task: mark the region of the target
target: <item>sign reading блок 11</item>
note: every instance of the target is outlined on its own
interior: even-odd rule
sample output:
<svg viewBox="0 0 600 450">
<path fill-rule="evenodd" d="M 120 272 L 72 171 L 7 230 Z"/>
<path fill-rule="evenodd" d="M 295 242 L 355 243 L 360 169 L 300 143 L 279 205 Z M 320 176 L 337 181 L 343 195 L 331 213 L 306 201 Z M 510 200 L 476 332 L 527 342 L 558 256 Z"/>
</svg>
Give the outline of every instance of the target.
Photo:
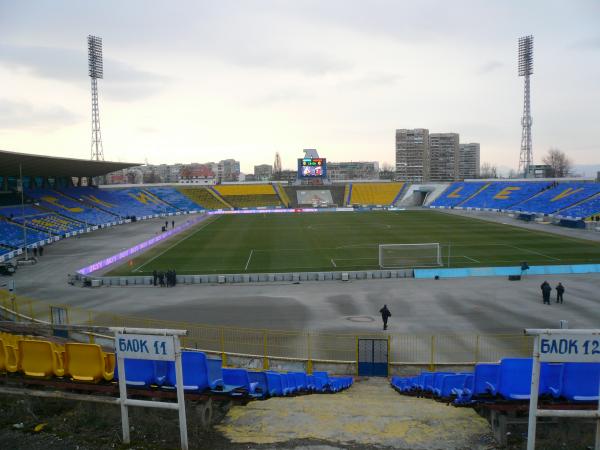
<svg viewBox="0 0 600 450">
<path fill-rule="evenodd" d="M 174 340 L 172 336 L 148 335 L 126 334 L 117 334 L 115 340 L 115 350 L 122 358 L 171 361 L 175 360 Z"/>
<path fill-rule="evenodd" d="M 596 335 L 558 335 L 560 334 L 547 335 L 541 334 L 539 337 L 539 349 L 540 361 L 565 362 L 600 362 L 600 336 Z"/>
</svg>

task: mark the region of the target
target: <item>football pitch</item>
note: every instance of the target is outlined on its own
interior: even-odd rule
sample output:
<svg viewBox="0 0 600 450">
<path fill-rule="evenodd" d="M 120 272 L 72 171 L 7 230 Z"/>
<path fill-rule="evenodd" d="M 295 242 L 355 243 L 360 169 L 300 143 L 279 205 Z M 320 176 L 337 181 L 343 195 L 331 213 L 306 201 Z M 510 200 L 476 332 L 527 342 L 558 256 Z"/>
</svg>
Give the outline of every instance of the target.
<svg viewBox="0 0 600 450">
<path fill-rule="evenodd" d="M 600 263 L 600 243 L 432 211 L 375 211 L 370 212 L 306 213 L 215 215 L 123 264 L 112 269 L 107 275 L 149 275 L 154 270 L 163 271 L 174 269 L 179 274 L 250 273 L 379 269 L 379 244 L 440 243 L 443 265 L 449 267 L 515 266 L 526 260 L 531 265 Z"/>
</svg>

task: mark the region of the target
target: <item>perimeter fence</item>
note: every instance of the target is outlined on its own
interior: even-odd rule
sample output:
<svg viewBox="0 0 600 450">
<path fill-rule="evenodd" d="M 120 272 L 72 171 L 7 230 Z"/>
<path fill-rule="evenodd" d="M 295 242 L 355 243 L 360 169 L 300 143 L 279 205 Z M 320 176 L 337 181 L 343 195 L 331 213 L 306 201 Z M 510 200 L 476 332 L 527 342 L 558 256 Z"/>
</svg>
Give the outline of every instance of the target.
<svg viewBox="0 0 600 450">
<path fill-rule="evenodd" d="M 355 365 L 358 359 L 358 339 L 388 339 L 390 365 L 423 366 L 434 367 L 440 365 L 470 365 L 480 362 L 494 362 L 504 357 L 527 357 L 531 355 L 532 338 L 521 334 L 421 334 L 375 333 L 362 334 L 352 333 L 330 333 L 315 331 L 294 331 L 220 326 L 145 318 L 107 312 L 83 309 L 67 305 L 36 300 L 0 291 L 0 305 L 7 311 L 14 311 L 12 319 L 24 321 L 42 321 L 55 324 L 121 327 L 186 329 L 189 334 L 181 339 L 182 346 L 221 355 L 225 363 L 229 358 L 246 357 L 262 360 L 263 367 L 267 368 L 271 360 L 284 360 L 304 362 L 310 369 L 314 363 L 323 363 Z"/>
</svg>

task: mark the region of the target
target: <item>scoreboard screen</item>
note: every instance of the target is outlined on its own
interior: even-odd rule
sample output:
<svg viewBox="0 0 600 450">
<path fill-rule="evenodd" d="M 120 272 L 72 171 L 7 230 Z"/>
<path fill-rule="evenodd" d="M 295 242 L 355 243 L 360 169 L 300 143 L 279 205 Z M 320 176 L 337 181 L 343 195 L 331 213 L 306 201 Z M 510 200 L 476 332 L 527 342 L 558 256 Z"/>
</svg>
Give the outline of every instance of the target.
<svg viewBox="0 0 600 450">
<path fill-rule="evenodd" d="M 302 178 L 325 177 L 326 175 L 326 158 L 304 158 L 302 159 L 298 159 L 298 177 Z"/>
</svg>

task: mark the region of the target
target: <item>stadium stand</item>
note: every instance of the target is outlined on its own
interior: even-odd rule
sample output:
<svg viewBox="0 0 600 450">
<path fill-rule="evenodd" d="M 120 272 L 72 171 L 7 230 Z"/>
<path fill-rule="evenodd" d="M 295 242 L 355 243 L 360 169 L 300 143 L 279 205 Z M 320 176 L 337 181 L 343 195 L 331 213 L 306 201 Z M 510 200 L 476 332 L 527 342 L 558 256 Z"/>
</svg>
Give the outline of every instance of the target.
<svg viewBox="0 0 600 450">
<path fill-rule="evenodd" d="M 505 210 L 510 209 L 510 207 L 527 199 L 547 188 L 552 184 L 548 182 L 526 181 L 505 182 L 501 181 L 488 183 L 474 195 L 467 199 L 464 203 L 459 203 L 462 208 L 476 208 Z"/>
<path fill-rule="evenodd" d="M 181 211 L 192 211 L 201 209 L 198 204 L 194 202 L 189 198 L 174 188 L 170 187 L 150 187 L 145 189 L 145 190 L 169 205 Z"/>
<path fill-rule="evenodd" d="M 284 373 L 269 371 L 250 371 L 238 368 L 223 368 L 221 359 L 208 359 L 205 353 L 197 351 L 182 351 L 183 382 L 185 391 L 219 394 L 224 394 L 233 397 L 244 397 L 259 399 L 296 393 L 300 394 L 315 393 L 334 393 L 350 387 L 353 383 L 353 377 L 331 377 L 325 372 L 315 372 L 311 375 L 303 372 L 294 372 Z M 73 382 L 94 383 L 111 383 L 120 379 L 115 363 L 115 353 L 103 351 L 99 345 L 68 342 L 63 345 L 43 337 L 26 336 L 0 332 L 0 371 L 17 372 L 28 377 L 46 379 L 57 378 L 62 379 L 67 378 Z M 126 382 L 128 385 L 155 389 L 173 390 L 176 385 L 175 364 L 171 362 L 134 359 L 125 359 Z"/>
<path fill-rule="evenodd" d="M 138 217 L 177 212 L 176 208 L 166 203 L 151 193 L 138 188 L 116 189 L 101 189 L 90 187 L 79 187 L 77 188 L 64 189 L 60 192 L 73 199 L 88 205 L 92 208 L 102 210 L 120 217 L 127 217 L 134 216 Z"/>
<path fill-rule="evenodd" d="M 600 194 L 595 196 L 563 210 L 558 213 L 558 217 L 564 217 L 582 219 L 588 218 L 593 216 L 600 215 Z"/>
<path fill-rule="evenodd" d="M 224 209 L 229 209 L 232 207 L 227 204 L 211 190 L 206 188 L 186 187 L 178 188 L 179 192 L 186 196 L 197 205 L 203 209 L 213 210 Z"/>
<path fill-rule="evenodd" d="M 391 384 L 394 389 L 403 394 L 429 397 L 445 401 L 450 401 L 455 405 L 474 405 L 479 403 L 524 401 L 530 399 L 532 358 L 504 358 L 498 363 L 484 363 L 476 364 L 473 373 L 424 372 L 414 377 L 392 377 Z M 586 402 L 599 401 L 600 363 L 541 363 L 539 391 L 540 398 L 560 402 Z"/>
<path fill-rule="evenodd" d="M 225 202 L 236 208 L 261 207 L 267 207 L 284 206 L 272 184 L 258 184 L 254 185 L 218 185 L 213 188 L 223 198 Z"/>
<path fill-rule="evenodd" d="M 405 183 L 352 183 L 350 195 L 350 204 L 355 205 L 393 205 L 400 195 Z"/>
<path fill-rule="evenodd" d="M 274 183 L 273 186 L 282 204 L 286 207 L 290 207 L 291 202 L 286 192 L 285 188 L 278 183 Z"/>
<path fill-rule="evenodd" d="M 79 201 L 70 198 L 56 191 L 48 189 L 35 189 L 26 191 L 26 196 L 35 200 L 43 207 L 59 214 L 87 224 L 99 225 L 112 222 L 117 220 L 117 216 L 106 212 L 95 207 L 87 206 Z"/>
<path fill-rule="evenodd" d="M 562 183 L 543 191 L 532 197 L 512 207 L 511 210 L 532 213 L 552 214 L 563 209 L 571 207 L 579 203 L 584 202 L 594 196 L 600 194 L 600 183 L 566 182 L 568 183 Z"/>
<path fill-rule="evenodd" d="M 25 246 L 24 235 L 24 231 L 22 226 L 0 219 L 0 244 L 11 249 L 17 249 Z M 27 240 L 26 244 L 28 245 L 48 239 L 49 235 L 40 231 L 28 228 L 26 232 L 27 236 Z"/>
<path fill-rule="evenodd" d="M 50 234 L 63 236 L 67 233 L 82 229 L 85 224 L 61 216 L 57 214 L 51 213 L 28 205 L 26 206 L 18 206 L 0 207 L 0 215 L 5 217 L 13 222 Z"/>
<path fill-rule="evenodd" d="M 437 207 L 452 208 L 458 206 L 479 192 L 483 188 L 489 184 L 485 182 L 455 182 L 448 186 L 448 188 L 436 199 L 431 203 L 430 207 Z"/>
</svg>

